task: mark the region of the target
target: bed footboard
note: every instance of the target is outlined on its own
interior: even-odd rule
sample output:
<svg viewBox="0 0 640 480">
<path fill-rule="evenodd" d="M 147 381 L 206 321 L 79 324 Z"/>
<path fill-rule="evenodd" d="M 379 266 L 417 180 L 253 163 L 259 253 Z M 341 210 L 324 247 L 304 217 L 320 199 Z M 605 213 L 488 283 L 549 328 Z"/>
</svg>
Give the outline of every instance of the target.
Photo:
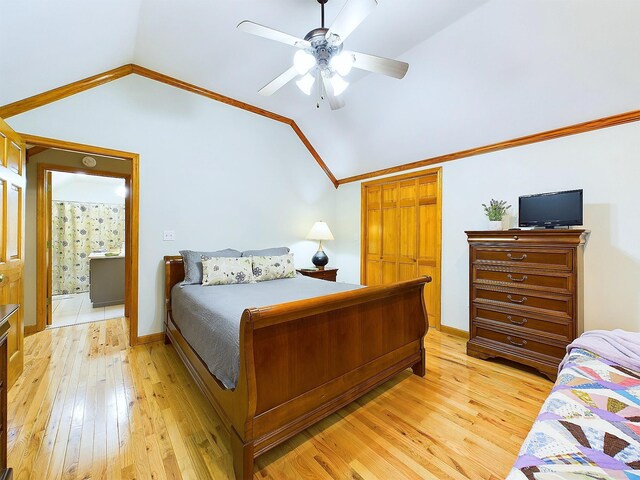
<svg viewBox="0 0 640 480">
<path fill-rule="evenodd" d="M 393 285 L 367 288 L 317 298 L 245 311 L 242 320 L 242 329 L 245 355 L 241 355 L 249 397 L 245 438 L 255 457 L 320 420 L 369 391 L 401 371 L 411 367 L 416 374 L 423 376 L 425 372 L 424 337 L 429 326 L 423 299 L 423 287 L 432 279 L 424 277 Z"/>
</svg>

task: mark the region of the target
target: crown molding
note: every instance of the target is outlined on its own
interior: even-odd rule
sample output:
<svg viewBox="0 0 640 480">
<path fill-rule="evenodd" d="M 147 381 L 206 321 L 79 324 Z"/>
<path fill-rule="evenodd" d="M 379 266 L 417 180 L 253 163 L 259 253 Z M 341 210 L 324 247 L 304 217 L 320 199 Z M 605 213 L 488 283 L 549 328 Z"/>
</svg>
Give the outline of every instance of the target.
<svg viewBox="0 0 640 480">
<path fill-rule="evenodd" d="M 6 119 L 60 100 L 62 99 L 113 81 L 126 76 L 133 72 L 133 65 L 128 64 L 117 68 L 50 90 L 0 107 L 0 118 Z"/>
<path fill-rule="evenodd" d="M 390 167 L 340 179 L 336 178 L 308 139 L 293 119 L 275 113 L 158 72 L 133 64 L 128 64 L 117 68 L 0 107 L 0 118 L 5 119 L 43 106 L 132 74 L 136 74 L 231 106 L 245 110 L 288 125 L 291 127 L 332 183 L 336 189 L 341 185 L 451 161 L 559 138 L 638 121 L 640 120 L 640 110 L 632 111 L 534 134 L 500 142 Z"/>
<path fill-rule="evenodd" d="M 349 177 L 337 180 L 340 185 L 418 168 L 484 154 L 564 137 L 638 121 L 640 120 L 640 110 L 632 111 L 551 130 L 488 145 L 430 158 Z"/>
<path fill-rule="evenodd" d="M 278 114 L 195 85 L 134 64 L 128 64 L 90 77 L 0 107 L 0 118 L 6 119 L 43 106 L 132 74 L 136 74 L 216 101 L 286 124 L 291 127 L 335 187 L 338 188 L 338 181 L 294 120 Z"/>
<path fill-rule="evenodd" d="M 325 173 L 336 188 L 338 187 L 338 181 L 308 139 L 294 120 L 290 118 L 275 113 L 212 91 L 180 80 L 140 66 L 133 65 L 133 73 L 178 88 L 188 91 L 195 94 L 201 95 L 216 101 L 260 115 L 279 122 L 284 123 L 290 126 Z"/>
</svg>

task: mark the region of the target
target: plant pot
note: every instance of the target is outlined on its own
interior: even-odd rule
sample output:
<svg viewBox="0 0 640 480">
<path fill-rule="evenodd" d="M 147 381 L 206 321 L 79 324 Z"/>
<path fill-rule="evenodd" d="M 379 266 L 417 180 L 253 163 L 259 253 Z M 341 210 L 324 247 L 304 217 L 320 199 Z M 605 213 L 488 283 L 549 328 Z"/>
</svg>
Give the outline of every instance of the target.
<svg viewBox="0 0 640 480">
<path fill-rule="evenodd" d="M 498 220 L 500 221 L 489 221 L 489 227 L 488 229 L 492 231 L 498 231 L 503 230 L 503 224 L 502 220 Z"/>
</svg>

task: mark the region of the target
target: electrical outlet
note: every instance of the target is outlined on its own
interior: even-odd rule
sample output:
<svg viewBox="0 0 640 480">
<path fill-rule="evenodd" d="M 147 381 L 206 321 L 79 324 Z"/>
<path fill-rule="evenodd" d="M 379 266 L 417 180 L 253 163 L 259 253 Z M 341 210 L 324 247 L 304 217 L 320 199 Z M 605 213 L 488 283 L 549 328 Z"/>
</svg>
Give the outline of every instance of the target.
<svg viewBox="0 0 640 480">
<path fill-rule="evenodd" d="M 175 241 L 175 231 L 171 230 L 165 230 L 163 233 L 163 240 L 166 241 Z"/>
</svg>

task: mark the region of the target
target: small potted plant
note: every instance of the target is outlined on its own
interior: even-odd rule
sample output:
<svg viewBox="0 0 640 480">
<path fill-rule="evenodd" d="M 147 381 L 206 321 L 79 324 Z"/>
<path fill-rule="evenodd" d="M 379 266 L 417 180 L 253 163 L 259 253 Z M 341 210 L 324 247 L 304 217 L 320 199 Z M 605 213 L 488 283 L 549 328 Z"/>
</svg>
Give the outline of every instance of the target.
<svg viewBox="0 0 640 480">
<path fill-rule="evenodd" d="M 511 205 L 507 205 L 507 201 L 499 201 L 492 199 L 491 200 L 488 206 L 485 204 L 481 204 L 484 208 L 485 213 L 489 219 L 489 230 L 503 230 L 503 219 Z"/>
</svg>

